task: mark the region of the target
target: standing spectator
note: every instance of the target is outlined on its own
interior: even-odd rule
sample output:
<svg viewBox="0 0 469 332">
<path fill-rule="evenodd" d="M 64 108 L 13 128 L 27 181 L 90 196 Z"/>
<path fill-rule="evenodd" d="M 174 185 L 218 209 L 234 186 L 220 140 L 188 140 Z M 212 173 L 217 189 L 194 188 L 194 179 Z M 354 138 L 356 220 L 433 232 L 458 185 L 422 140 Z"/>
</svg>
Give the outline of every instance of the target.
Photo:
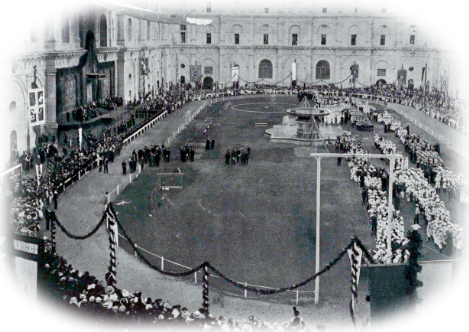
<svg viewBox="0 0 469 332">
<path fill-rule="evenodd" d="M 58 207 L 58 192 L 56 188 L 53 193 L 53 195 L 54 209 L 56 209 L 57 211 Z"/>
<path fill-rule="evenodd" d="M 230 164 L 230 152 L 228 149 L 225 155 L 225 164 L 228 165 Z"/>
<path fill-rule="evenodd" d="M 194 162 L 195 151 L 194 150 L 192 146 L 190 149 L 190 161 L 193 162 Z"/>
<path fill-rule="evenodd" d="M 122 162 L 122 167 L 123 175 L 126 175 L 126 163 L 124 159 Z"/>
<path fill-rule="evenodd" d="M 103 169 L 104 167 L 103 171 L 104 175 L 105 173 L 109 173 L 108 170 L 108 159 L 106 158 L 104 158 L 103 163 Z"/>
</svg>

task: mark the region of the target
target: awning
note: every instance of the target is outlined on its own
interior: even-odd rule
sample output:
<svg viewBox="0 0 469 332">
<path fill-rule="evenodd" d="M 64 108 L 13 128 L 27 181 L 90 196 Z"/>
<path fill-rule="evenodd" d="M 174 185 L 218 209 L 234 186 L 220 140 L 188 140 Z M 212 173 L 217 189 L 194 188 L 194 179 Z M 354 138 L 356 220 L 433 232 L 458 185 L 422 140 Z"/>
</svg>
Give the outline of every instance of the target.
<svg viewBox="0 0 469 332">
<path fill-rule="evenodd" d="M 116 12 L 120 14 L 123 14 L 153 22 L 157 22 L 175 24 L 187 24 L 187 15 L 181 14 L 172 14 L 139 7 L 129 4 L 123 1 L 115 0 L 86 0 L 90 3 Z"/>
</svg>

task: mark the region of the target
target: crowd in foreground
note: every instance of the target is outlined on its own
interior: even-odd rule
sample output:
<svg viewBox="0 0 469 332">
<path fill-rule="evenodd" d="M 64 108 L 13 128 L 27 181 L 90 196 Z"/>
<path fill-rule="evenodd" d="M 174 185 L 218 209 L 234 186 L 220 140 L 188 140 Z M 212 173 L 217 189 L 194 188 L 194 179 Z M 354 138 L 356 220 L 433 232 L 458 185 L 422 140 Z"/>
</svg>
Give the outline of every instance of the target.
<svg viewBox="0 0 469 332">
<path fill-rule="evenodd" d="M 259 321 L 253 316 L 243 319 L 235 319 L 222 316 L 215 317 L 201 308 L 192 312 L 183 306 L 171 304 L 169 301 L 142 296 L 141 292 L 137 291 L 133 292 L 113 286 L 99 280 L 88 272 L 82 273 L 76 270 L 64 258 L 46 251 L 42 258 L 43 269 L 41 279 L 41 289 L 51 298 L 60 303 L 65 303 L 85 316 L 93 323 L 99 325 L 115 323 L 129 327 L 139 325 L 173 328 L 179 327 L 187 329 L 234 331 L 255 331 L 259 330 L 276 331 L 308 330 L 305 323 L 296 307 L 293 307 L 293 314 L 290 320 L 279 324 L 274 322 Z"/>
</svg>

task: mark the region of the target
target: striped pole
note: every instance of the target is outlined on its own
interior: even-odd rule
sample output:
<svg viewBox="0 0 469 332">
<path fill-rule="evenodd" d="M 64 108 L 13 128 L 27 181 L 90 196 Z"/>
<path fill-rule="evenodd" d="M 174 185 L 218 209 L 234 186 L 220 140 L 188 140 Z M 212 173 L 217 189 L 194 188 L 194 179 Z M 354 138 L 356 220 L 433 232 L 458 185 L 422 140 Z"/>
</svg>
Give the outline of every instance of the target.
<svg viewBox="0 0 469 332">
<path fill-rule="evenodd" d="M 208 267 L 205 263 L 204 268 L 204 273 L 202 283 L 203 281 L 203 306 L 204 314 L 208 316 L 209 312 L 209 291 L 208 278 L 209 274 L 208 271 Z"/>
<path fill-rule="evenodd" d="M 352 248 L 347 250 L 351 263 L 351 287 L 352 297 L 350 303 L 350 312 L 353 323 L 355 326 L 355 305 L 357 301 L 358 295 L 358 284 L 360 273 L 360 267 L 363 253 L 355 241 Z"/>
<path fill-rule="evenodd" d="M 107 224 L 109 233 L 110 251 L 110 257 L 109 276 L 107 279 L 107 285 L 113 286 L 116 282 L 116 273 L 117 259 L 116 255 L 117 243 L 117 235 L 118 237 L 117 228 L 117 224 L 115 218 L 110 210 L 110 206 L 108 204 L 108 208 L 106 212 Z"/>
<path fill-rule="evenodd" d="M 51 232 L 51 248 L 52 254 L 55 254 L 56 252 L 56 221 L 55 223 L 56 218 L 55 213 L 51 215 L 50 214 Z"/>
</svg>

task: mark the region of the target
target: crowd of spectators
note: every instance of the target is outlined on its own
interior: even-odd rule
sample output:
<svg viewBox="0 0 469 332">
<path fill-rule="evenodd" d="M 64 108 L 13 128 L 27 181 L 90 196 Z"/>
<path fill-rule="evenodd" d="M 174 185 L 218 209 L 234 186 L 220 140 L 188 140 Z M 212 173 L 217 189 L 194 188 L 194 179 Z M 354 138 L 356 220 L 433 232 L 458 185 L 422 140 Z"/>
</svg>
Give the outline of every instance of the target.
<svg viewBox="0 0 469 332">
<path fill-rule="evenodd" d="M 88 135 L 83 134 L 84 143 L 82 147 L 78 146 L 73 147 L 64 145 L 60 153 L 59 148 L 59 143 L 55 136 L 49 139 L 45 135 L 41 137 L 42 145 L 35 147 L 31 153 L 26 153 L 16 156 L 16 160 L 21 163 L 25 172 L 31 170 L 35 171 L 35 166 L 41 167 L 39 176 L 33 171 L 28 177 L 21 174 L 12 174 L 2 181 L 3 188 L 12 199 L 8 203 L 12 231 L 25 235 L 39 237 L 41 233 L 40 228 L 41 221 L 44 217 L 44 209 L 50 206 L 54 199 L 70 185 L 77 181 L 94 167 L 101 167 L 104 160 L 113 162 L 120 153 L 123 144 L 123 140 L 137 131 L 149 122 L 154 117 L 169 109 L 173 111 L 182 105 L 180 97 L 168 96 L 158 96 L 155 100 L 148 99 L 139 101 L 137 105 L 151 108 L 150 117 L 138 123 L 135 116 L 135 111 L 122 120 L 105 128 L 98 138 L 90 129 Z"/>
<path fill-rule="evenodd" d="M 293 306 L 293 314 L 291 319 L 281 324 L 265 321 L 259 321 L 253 316 L 243 319 L 235 319 L 222 316 L 216 317 L 201 308 L 192 312 L 179 304 L 173 305 L 167 300 L 144 297 L 140 291 L 132 292 L 107 284 L 86 272 L 82 273 L 78 271 L 63 258 L 50 252 L 46 252 L 41 256 L 42 276 L 38 279 L 42 282 L 41 288 L 50 298 L 60 303 L 65 303 L 78 312 L 83 314 L 94 324 L 101 324 L 118 323 L 127 327 L 132 327 L 136 325 L 143 325 L 173 328 L 178 327 L 193 330 L 251 331 L 262 330 L 276 331 L 305 330 L 306 325 L 297 309 Z"/>
</svg>

